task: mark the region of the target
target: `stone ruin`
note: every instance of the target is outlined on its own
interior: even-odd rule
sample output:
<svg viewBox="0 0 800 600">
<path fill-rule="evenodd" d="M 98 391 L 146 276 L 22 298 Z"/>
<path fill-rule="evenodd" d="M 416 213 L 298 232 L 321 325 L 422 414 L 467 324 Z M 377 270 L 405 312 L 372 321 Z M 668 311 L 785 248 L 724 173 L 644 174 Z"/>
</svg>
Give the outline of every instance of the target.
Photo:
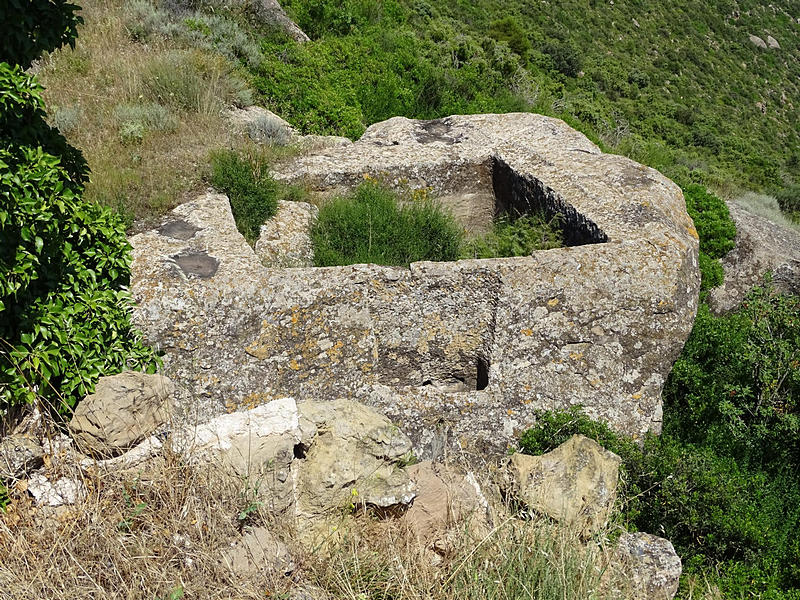
<svg viewBox="0 0 800 600">
<path fill-rule="evenodd" d="M 164 351 L 164 372 L 176 383 L 176 417 L 195 422 L 285 397 L 323 401 L 351 398 L 383 412 L 412 439 L 417 456 L 435 459 L 454 447 L 468 454 L 499 455 L 535 420 L 535 411 L 582 405 L 588 414 L 635 438 L 661 430 L 661 388 L 690 331 L 698 304 L 698 238 L 678 187 L 657 172 L 620 156 L 603 154 L 594 144 L 559 120 L 532 114 L 453 116 L 430 122 L 395 118 L 371 126 L 359 141 L 291 159 L 272 173 L 280 181 L 303 184 L 316 196 L 328 196 L 354 187 L 368 175 L 397 186 L 430 190 L 471 231 L 482 231 L 498 213 L 539 211 L 560 217 L 566 228 L 566 247 L 515 258 L 414 263 L 409 268 L 362 265 L 322 268 L 268 268 L 235 228 L 227 197 L 210 192 L 175 209 L 157 229 L 133 237 L 134 257 L 131 291 L 137 304 L 134 319 L 148 341 Z"/>
</svg>

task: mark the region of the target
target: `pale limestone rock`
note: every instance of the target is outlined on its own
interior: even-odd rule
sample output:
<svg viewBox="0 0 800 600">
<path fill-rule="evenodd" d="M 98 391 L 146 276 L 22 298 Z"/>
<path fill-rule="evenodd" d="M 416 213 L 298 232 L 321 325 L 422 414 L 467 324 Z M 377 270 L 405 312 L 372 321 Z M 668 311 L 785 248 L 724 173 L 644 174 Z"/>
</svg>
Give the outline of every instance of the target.
<svg viewBox="0 0 800 600">
<path fill-rule="evenodd" d="M 767 49 L 767 43 L 763 39 L 758 36 L 753 35 L 749 35 L 749 39 L 752 44 L 758 48 L 763 49 Z"/>
<path fill-rule="evenodd" d="M 298 408 L 292 398 L 282 398 L 246 411 L 222 415 L 195 427 L 186 427 L 173 433 L 171 438 L 172 450 L 184 455 L 191 463 L 211 465 L 244 482 L 265 505 L 277 512 L 284 512 L 294 504 L 294 486 L 291 471 L 295 445 L 301 442 Z"/>
<path fill-rule="evenodd" d="M 255 252 L 266 267 L 308 267 L 313 266 L 314 258 L 314 251 L 310 234 L 311 229 L 318 216 L 318 209 L 312 203 L 285 201 L 281 200 L 278 204 L 277 213 L 260 228 L 260 236 L 255 245 Z"/>
<path fill-rule="evenodd" d="M 755 215 L 736 203 L 728 202 L 728 208 L 737 228 L 734 248 L 723 258 L 724 278 L 722 285 L 711 290 L 709 297 L 709 305 L 714 313 L 721 314 L 738 308 L 746 295 L 754 286 L 762 284 L 764 274 L 768 271 L 772 272 L 774 285 L 780 292 L 800 294 L 800 232 L 781 226 L 761 216 Z"/>
<path fill-rule="evenodd" d="M 780 49 L 780 45 L 778 41 L 773 37 L 770 34 L 767 38 L 766 42 L 770 49 Z"/>
<path fill-rule="evenodd" d="M 625 597 L 631 600 L 672 600 L 677 592 L 682 568 L 681 560 L 676 553 L 672 544 L 665 539 L 642 532 L 638 533 L 625 533 L 620 537 L 616 551 L 618 565 L 627 584 Z"/>
<path fill-rule="evenodd" d="M 131 371 L 126 371 L 117 375 L 100 378 L 93 393 L 79 403 L 69 424 L 69 429 L 79 448 L 85 453 L 98 456 L 110 456 L 123 452 L 147 437 L 169 418 L 169 401 L 174 391 L 171 381 L 166 377 Z"/>
<path fill-rule="evenodd" d="M 0 481 L 6 479 L 15 479 L 35 470 L 43 464 L 44 450 L 39 442 L 33 436 L 25 434 L 12 434 L 0 440 Z"/>
<path fill-rule="evenodd" d="M 402 517 L 402 523 L 409 528 L 421 542 L 440 547 L 448 542 L 448 530 L 455 525 L 460 535 L 465 530 L 475 540 L 481 540 L 491 529 L 491 517 L 487 501 L 473 477 L 461 473 L 440 463 L 424 461 L 406 468 L 408 474 L 416 486 L 417 494 L 411 506 Z"/>
<path fill-rule="evenodd" d="M 603 448 L 593 440 L 580 435 L 575 435 L 553 451 L 540 456 L 531 456 L 517 453 L 511 456 L 508 463 L 509 482 L 508 487 L 510 493 L 530 509 L 588 533 L 596 532 L 606 525 L 614 505 L 618 481 L 619 457 Z"/>
<path fill-rule="evenodd" d="M 86 498 L 87 492 L 85 484 L 80 480 L 68 477 L 62 477 L 51 481 L 40 471 L 33 474 L 27 481 L 27 490 L 33 497 L 37 505 L 55 507 L 66 505 L 75 504 Z"/>
<path fill-rule="evenodd" d="M 583 405 L 588 414 L 635 438 L 660 429 L 662 386 L 691 329 L 698 296 L 697 237 L 678 187 L 655 171 L 618 156 L 602 154 L 590 141 L 558 120 L 531 114 L 457 116 L 428 122 L 396 118 L 371 126 L 359 142 L 291 159 L 272 174 L 282 181 L 306 185 L 321 198 L 354 187 L 368 174 L 390 184 L 428 190 L 462 211 L 464 225 L 485 228 L 495 211 L 540 209 L 565 220 L 569 246 L 519 258 L 412 264 L 410 268 L 361 265 L 328 268 L 266 269 L 236 229 L 226 197 L 209 193 L 176 209 L 158 229 L 132 237 L 134 251 L 131 290 L 137 304 L 133 318 L 150 342 L 165 350 L 165 373 L 185 385 L 180 394 L 180 413 L 197 420 L 286 396 L 324 401 L 344 396 L 367 403 L 398 423 L 414 442 L 416 453 L 425 459 L 455 448 L 480 455 L 500 455 L 535 418 L 535 410 Z M 433 385 L 458 380 L 463 386 Z"/>
<path fill-rule="evenodd" d="M 263 527 L 256 527 L 246 532 L 244 536 L 231 548 L 223 552 L 223 560 L 225 565 L 239 577 L 246 577 L 265 572 L 276 572 L 284 574 L 291 573 L 295 568 L 294 562 L 286 546 L 267 529 Z"/>
<path fill-rule="evenodd" d="M 277 0 L 242 0 L 248 8 L 259 20 L 263 24 L 283 31 L 297 42 L 302 43 L 309 41 L 309 37 L 288 16 Z"/>
</svg>

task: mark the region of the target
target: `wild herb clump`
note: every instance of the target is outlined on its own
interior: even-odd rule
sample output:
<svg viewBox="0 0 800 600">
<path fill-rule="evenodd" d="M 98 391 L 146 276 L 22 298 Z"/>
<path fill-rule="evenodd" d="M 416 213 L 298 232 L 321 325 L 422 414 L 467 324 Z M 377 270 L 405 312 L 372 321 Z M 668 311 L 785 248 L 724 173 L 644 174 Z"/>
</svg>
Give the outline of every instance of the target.
<svg viewBox="0 0 800 600">
<path fill-rule="evenodd" d="M 303 196 L 298 188 L 279 184 L 268 174 L 268 162 L 265 157 L 257 154 L 248 155 L 230 150 L 221 150 L 212 154 L 211 159 L 212 166 L 211 181 L 213 186 L 228 195 L 233 215 L 238 229 L 251 245 L 258 239 L 261 225 L 276 214 L 279 200 L 299 200 Z"/>
<path fill-rule="evenodd" d="M 312 230 L 316 266 L 328 266 L 367 263 L 386 265 L 406 265 L 416 261 L 449 261 L 459 259 L 464 233 L 452 217 L 427 197 L 401 205 L 396 194 L 375 182 L 367 181 L 358 187 L 352 195 L 335 199 L 322 207 L 317 221 Z"/>
<path fill-rule="evenodd" d="M 533 251 L 563 246 L 562 235 L 556 219 L 548 220 L 539 215 L 526 215 L 513 218 L 502 216 L 496 220 L 490 232 L 482 236 L 468 238 L 451 214 L 424 193 L 416 192 L 405 198 L 373 181 L 366 181 L 350 195 L 338 198 L 324 205 L 312 233 L 316 266 L 328 266 L 365 263 L 402 266 L 417 261 L 450 261 L 466 258 L 492 258 L 530 255 Z"/>
</svg>

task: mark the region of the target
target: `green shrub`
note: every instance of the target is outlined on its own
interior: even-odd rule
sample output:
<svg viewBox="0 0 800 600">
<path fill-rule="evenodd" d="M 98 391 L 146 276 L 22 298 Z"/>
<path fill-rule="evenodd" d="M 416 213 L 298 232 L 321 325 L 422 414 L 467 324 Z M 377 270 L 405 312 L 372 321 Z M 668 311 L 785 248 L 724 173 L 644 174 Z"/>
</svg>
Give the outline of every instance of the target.
<svg viewBox="0 0 800 600">
<path fill-rule="evenodd" d="M 231 209 L 238 228 L 247 241 L 252 244 L 258 239 L 261 225 L 276 214 L 281 188 L 267 173 L 265 166 L 249 160 L 230 150 L 215 152 L 211 157 L 212 167 L 211 184 L 228 195 L 231 205 Z"/>
<path fill-rule="evenodd" d="M 703 186 L 696 184 L 690 184 L 683 188 L 688 213 L 692 218 L 700 240 L 700 251 L 714 259 L 723 258 L 735 245 L 736 228 L 724 201 L 707 191 Z"/>
<path fill-rule="evenodd" d="M 465 244 L 461 257 L 468 258 L 498 258 L 503 257 L 526 256 L 538 250 L 550 249 L 563 246 L 563 233 L 560 228 L 557 218 L 549 221 L 538 215 L 527 215 L 513 219 L 506 217 L 501 217 L 495 220 L 492 231 L 484 236 L 471 240 Z"/>
<path fill-rule="evenodd" d="M 556 41 L 549 42 L 543 46 L 542 51 L 551 58 L 555 70 L 569 77 L 576 77 L 581 70 L 582 66 L 582 59 L 578 50 L 569 43 Z"/>
<path fill-rule="evenodd" d="M 726 316 L 715 317 L 705 305 L 701 305 L 692 333 L 668 380 L 665 392 L 674 425 L 684 439 L 711 446 L 739 459 L 766 465 L 786 463 L 800 468 L 800 298 L 773 293 L 769 288 L 758 288 L 749 295 L 739 310 Z"/>
<path fill-rule="evenodd" d="M 44 121 L 40 86 L 18 68 L 0 62 L 0 120 L 6 136 L 0 144 L 0 415 L 16 406 L 38 400 L 47 402 L 52 407 L 67 411 L 92 390 L 98 377 L 130 368 L 154 369 L 157 363 L 152 351 L 144 346 L 129 320 L 130 300 L 125 288 L 129 284 L 130 250 L 121 221 L 107 209 L 81 199 L 86 168 L 77 151 L 65 152 L 68 168 L 63 167 L 61 158 L 46 149 L 65 147 L 64 139 Z"/>
<path fill-rule="evenodd" d="M 19 65 L 26 69 L 42 52 L 51 51 L 67 43 L 74 48 L 78 25 L 82 24 L 83 20 L 77 13 L 80 7 L 65 0 L 5 0 L 0 7 L 0 22 L 7 24 L 0 40 L 0 62 Z"/>
<path fill-rule="evenodd" d="M 518 55 L 525 56 L 530 49 L 531 46 L 526 34 L 515 18 L 509 15 L 504 18 L 493 22 L 488 31 L 488 35 L 495 40 L 506 42 L 512 51 Z"/>
<path fill-rule="evenodd" d="M 800 213 L 800 184 L 796 184 L 791 186 L 780 189 L 774 194 L 782 211 L 790 215 Z"/>
<path fill-rule="evenodd" d="M 683 188 L 687 211 L 693 220 L 700 240 L 699 266 L 701 274 L 701 291 L 707 291 L 721 284 L 724 278 L 724 271 L 718 259 L 723 258 L 735 245 L 736 227 L 724 201 L 707 191 L 705 187 L 698 184 L 690 184 Z"/>
<path fill-rule="evenodd" d="M 376 183 L 368 181 L 362 184 L 349 196 L 334 199 L 323 206 L 312 232 L 316 266 L 328 266 L 367 263 L 386 265 L 406 265 L 416 261 L 451 261 L 459 257 L 463 235 L 462 231 L 451 216 L 430 200 L 424 199 L 400 205 L 395 194 Z"/>
</svg>

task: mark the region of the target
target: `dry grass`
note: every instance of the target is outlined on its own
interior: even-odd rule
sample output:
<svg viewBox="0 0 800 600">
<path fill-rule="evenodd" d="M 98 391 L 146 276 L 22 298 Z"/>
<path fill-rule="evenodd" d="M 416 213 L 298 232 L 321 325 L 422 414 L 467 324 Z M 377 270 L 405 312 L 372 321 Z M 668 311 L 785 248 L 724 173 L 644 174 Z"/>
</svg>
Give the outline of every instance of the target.
<svg viewBox="0 0 800 600">
<path fill-rule="evenodd" d="M 155 39 L 145 44 L 134 41 L 125 27 L 129 9 L 124 0 L 84 0 L 82 14 L 86 24 L 80 30 L 75 50 L 66 48 L 53 53 L 41 63 L 40 79 L 45 86 L 48 109 L 58 122 L 68 124 L 65 134 L 70 142 L 82 150 L 93 172 L 87 188 L 85 197 L 114 207 L 130 220 L 153 218 L 172 208 L 203 188 L 209 153 L 213 149 L 237 144 L 223 115 L 224 106 L 247 103 L 247 93 L 241 74 L 229 60 L 208 50 L 176 47 L 176 42 Z M 163 131 L 125 131 L 118 116 L 120 107 L 138 104 L 158 103 L 166 107 L 177 119 L 177 126 Z"/>
<path fill-rule="evenodd" d="M 124 599 L 189 598 L 229 599 L 262 598 L 269 594 L 286 591 L 292 583 L 285 576 L 264 571 L 249 578 L 234 575 L 223 562 L 222 551 L 240 534 L 238 515 L 248 501 L 243 487 L 208 470 L 191 469 L 174 461 L 161 461 L 145 472 L 82 475 L 89 492 L 85 501 L 71 507 L 38 509 L 21 493 L 6 513 L 0 513 L 0 597 L 9 600 L 104 598 Z M 250 513 L 256 522 L 265 520 L 266 514 Z"/>
<path fill-rule="evenodd" d="M 604 587 L 610 554 L 601 542 L 580 542 L 577 533 L 543 520 L 519 520 L 501 505 L 496 512 L 494 529 L 478 538 L 457 523 L 433 548 L 424 546 L 397 518 L 379 518 L 366 513 L 342 518 L 336 540 L 314 549 L 304 549 L 296 542 L 292 525 L 269 514 L 254 498 L 245 483 L 224 476 L 216 469 L 189 467 L 169 453 L 134 472 L 101 472 L 48 464 L 49 476 L 81 477 L 88 491 L 85 500 L 69 508 L 36 508 L 21 488 L 12 491 L 13 502 L 7 513 L 0 513 L 0 599 L 148 599 L 187 598 L 210 599 L 288 598 L 290 591 L 299 585 L 322 588 L 331 598 L 346 600 L 388 599 L 397 600 L 540 600 L 603 599 L 617 597 Z M 223 561 L 222 553 L 241 534 L 242 524 L 267 526 L 288 544 L 297 569 L 289 576 L 265 570 L 246 577 L 234 574 Z"/>
<path fill-rule="evenodd" d="M 605 599 L 619 597 L 604 586 L 608 554 L 597 543 L 583 544 L 576 533 L 543 520 L 523 521 L 507 515 L 485 538 L 475 541 L 464 531 L 452 531 L 448 544 L 433 551 L 420 546 L 415 537 L 390 521 L 378 522 L 363 518 L 353 522 L 337 547 L 330 549 L 307 566 L 306 577 L 338 598 L 349 600 L 381 599 L 404 600 L 524 600 Z"/>
</svg>

